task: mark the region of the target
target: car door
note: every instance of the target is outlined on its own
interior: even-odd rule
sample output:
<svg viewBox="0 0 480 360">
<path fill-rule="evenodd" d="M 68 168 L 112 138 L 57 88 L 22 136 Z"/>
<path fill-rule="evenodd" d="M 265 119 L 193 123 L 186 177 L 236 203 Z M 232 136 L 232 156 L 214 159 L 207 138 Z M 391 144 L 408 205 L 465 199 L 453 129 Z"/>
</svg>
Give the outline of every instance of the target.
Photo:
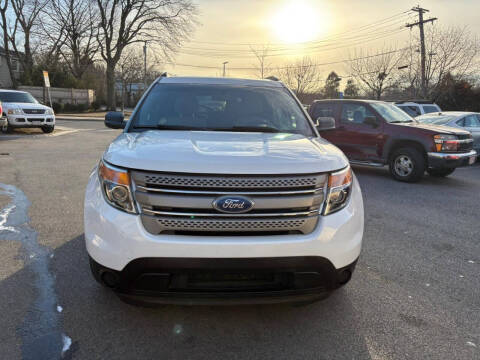
<svg viewBox="0 0 480 360">
<path fill-rule="evenodd" d="M 332 117 L 335 119 L 336 127 L 335 129 L 320 131 L 319 132 L 321 136 L 333 144 L 340 147 L 339 145 L 344 137 L 343 133 L 343 129 L 340 129 L 340 112 L 339 114 L 340 104 L 337 102 L 325 102 L 321 101 L 313 104 L 310 110 L 310 115 L 314 122 L 320 117 Z M 342 150 L 349 159 L 351 155 L 348 148 L 343 147 Z"/>
<path fill-rule="evenodd" d="M 383 121 L 370 107 L 367 103 L 355 102 L 343 102 L 341 106 L 339 114 L 339 125 L 336 131 L 337 135 L 336 141 L 336 145 L 346 153 L 350 160 L 378 162 L 381 159 L 380 146 L 383 140 Z"/>
</svg>

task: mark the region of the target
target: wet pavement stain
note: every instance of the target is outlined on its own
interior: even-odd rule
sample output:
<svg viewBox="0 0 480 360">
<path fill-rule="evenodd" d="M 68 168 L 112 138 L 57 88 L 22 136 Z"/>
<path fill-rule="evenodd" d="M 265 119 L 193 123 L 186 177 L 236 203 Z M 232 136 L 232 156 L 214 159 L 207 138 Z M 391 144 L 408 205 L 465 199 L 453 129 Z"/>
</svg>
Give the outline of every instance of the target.
<svg viewBox="0 0 480 360">
<path fill-rule="evenodd" d="M 54 286 L 54 276 L 50 273 L 48 264 L 51 251 L 46 247 L 38 243 L 36 231 L 29 224 L 28 210 L 30 203 L 24 193 L 13 185 L 0 184 L 0 194 L 8 197 L 10 201 L 6 207 L 0 210 L 0 241 L 21 241 L 24 263 L 34 275 L 34 284 L 36 297 L 26 315 L 23 322 L 17 329 L 17 335 L 22 339 L 22 346 L 21 350 L 23 359 L 64 359 L 70 357 L 69 350 L 71 343 L 71 339 L 61 332 L 60 315 L 57 311 L 57 301 Z"/>
</svg>

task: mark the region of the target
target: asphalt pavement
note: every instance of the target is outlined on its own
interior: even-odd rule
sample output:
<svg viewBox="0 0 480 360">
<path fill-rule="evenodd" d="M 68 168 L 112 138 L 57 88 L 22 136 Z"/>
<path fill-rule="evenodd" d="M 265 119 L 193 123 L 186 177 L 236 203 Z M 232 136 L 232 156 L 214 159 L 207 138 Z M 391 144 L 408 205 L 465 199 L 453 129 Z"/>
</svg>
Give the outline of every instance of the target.
<svg viewBox="0 0 480 360">
<path fill-rule="evenodd" d="M 199 307 L 166 306 L 154 308 L 137 307 L 123 303 L 112 293 L 101 287 L 91 278 L 83 237 L 83 196 L 89 174 L 108 144 L 120 131 L 104 128 L 101 121 L 59 121 L 53 135 L 35 130 L 0 136 L 0 359 L 320 359 L 480 359 L 480 165 L 459 169 L 448 178 L 440 179 L 427 176 L 418 184 L 399 183 L 390 178 L 387 169 L 354 167 L 362 188 L 366 214 L 364 246 L 355 274 L 348 285 L 324 301 L 306 306 L 274 305 L 267 306 Z"/>
</svg>

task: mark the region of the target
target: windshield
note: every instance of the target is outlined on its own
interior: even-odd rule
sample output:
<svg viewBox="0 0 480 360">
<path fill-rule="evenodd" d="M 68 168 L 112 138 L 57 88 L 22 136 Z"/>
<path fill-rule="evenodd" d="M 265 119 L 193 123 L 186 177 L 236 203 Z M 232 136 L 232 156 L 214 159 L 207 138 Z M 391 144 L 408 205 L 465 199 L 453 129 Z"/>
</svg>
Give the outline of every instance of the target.
<svg viewBox="0 0 480 360">
<path fill-rule="evenodd" d="M 427 123 L 441 125 L 445 124 L 449 122 L 454 119 L 455 119 L 455 116 L 441 116 L 437 115 L 435 116 L 424 116 L 417 118 L 418 121 L 422 123 Z"/>
<path fill-rule="evenodd" d="M 423 108 L 425 114 L 429 113 L 438 112 L 440 111 L 438 107 L 433 105 L 424 105 Z"/>
<path fill-rule="evenodd" d="M 373 102 L 369 104 L 388 122 L 391 123 L 410 122 L 414 122 L 413 118 L 393 104 L 378 102 Z"/>
<path fill-rule="evenodd" d="M 19 92 L 0 92 L 0 101 L 8 103 L 38 103 L 36 99 L 29 93 Z"/>
<path fill-rule="evenodd" d="M 286 89 L 281 88 L 223 85 L 162 84 L 157 84 L 149 93 L 134 116 L 130 129 L 135 131 L 147 129 L 172 130 L 221 131 L 298 133 L 307 136 L 314 136 L 315 134 L 300 106 Z"/>
</svg>

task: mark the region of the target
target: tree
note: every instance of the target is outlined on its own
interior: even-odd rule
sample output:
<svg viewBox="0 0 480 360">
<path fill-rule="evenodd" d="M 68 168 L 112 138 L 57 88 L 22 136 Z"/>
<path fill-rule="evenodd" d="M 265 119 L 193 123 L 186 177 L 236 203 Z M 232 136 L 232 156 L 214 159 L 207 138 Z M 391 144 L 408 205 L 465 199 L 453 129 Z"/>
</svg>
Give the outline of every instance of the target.
<svg viewBox="0 0 480 360">
<path fill-rule="evenodd" d="M 333 70 L 328 76 L 325 82 L 324 90 L 324 94 L 325 98 L 337 98 L 339 93 L 339 83 L 341 79 L 339 77 Z"/>
<path fill-rule="evenodd" d="M 10 42 L 8 33 L 9 29 L 8 28 L 7 15 L 9 0 L 0 0 L 0 13 L 1 27 L 3 35 L 3 45 L 5 52 L 5 56 L 9 73 L 12 83 L 12 87 L 15 88 L 17 87 L 17 82 L 12 66 L 11 56 L 10 49 Z"/>
<path fill-rule="evenodd" d="M 32 32 L 38 24 L 40 13 L 46 4 L 46 0 L 10 0 L 15 17 L 15 19 L 13 27 L 9 34 L 9 39 L 15 53 L 16 57 L 21 63 L 23 70 L 23 81 L 26 85 L 31 83 L 31 78 L 34 61 L 33 59 L 32 42 Z M 17 42 L 21 39 L 23 47 L 23 52 L 18 49 Z M 18 32 L 22 34 L 19 36 Z"/>
<path fill-rule="evenodd" d="M 251 51 L 255 56 L 258 61 L 258 66 L 256 69 L 258 75 L 261 79 L 265 79 L 267 75 L 267 74 L 270 70 L 270 65 L 266 61 L 269 55 L 270 50 L 269 45 L 263 45 L 257 48 L 250 46 Z"/>
<path fill-rule="evenodd" d="M 305 94 L 318 91 L 321 78 L 321 73 L 320 73 L 317 65 L 308 57 L 304 57 L 277 70 L 278 76 L 296 95 L 300 97 Z"/>
<path fill-rule="evenodd" d="M 42 26 L 44 37 L 50 42 L 53 51 L 57 49 L 73 76 L 80 80 L 85 72 L 93 63 L 98 50 L 98 45 L 96 38 L 99 17 L 92 1 L 76 0 L 50 0 L 42 12 Z"/>
<path fill-rule="evenodd" d="M 346 63 L 348 69 L 351 76 L 357 80 L 367 92 L 372 94 L 375 99 L 380 99 L 385 91 L 394 86 L 398 81 L 397 75 L 398 71 L 398 64 L 402 58 L 401 53 L 398 49 L 385 47 L 379 51 L 373 53 L 360 50 L 355 50 Z"/>
<path fill-rule="evenodd" d="M 345 87 L 344 92 L 345 97 L 350 98 L 357 98 L 359 95 L 359 89 L 357 85 L 353 79 L 348 79 Z"/>
<path fill-rule="evenodd" d="M 166 57 L 177 49 L 181 42 L 186 39 L 195 22 L 196 7 L 188 0 L 96 0 L 100 18 L 99 29 L 97 36 L 97 40 L 100 47 L 100 53 L 106 64 L 107 94 L 107 108 L 115 111 L 115 70 L 125 48 L 131 44 L 147 41 L 152 45 L 157 45 Z"/>
<path fill-rule="evenodd" d="M 442 86 L 445 77 L 449 74 L 454 76 L 458 80 L 471 78 L 477 70 L 475 61 L 480 53 L 480 46 L 479 39 L 471 34 L 467 27 L 449 27 L 443 28 L 437 25 L 428 27 L 425 37 L 427 58 L 426 63 L 425 79 L 426 85 L 426 97 L 435 99 L 436 97 L 441 96 Z M 414 97 L 422 96 L 421 85 L 421 75 L 420 56 L 417 51 L 419 42 L 418 38 L 415 37 L 403 57 L 409 62 L 408 70 L 404 72 L 403 82 L 410 91 Z"/>
</svg>

